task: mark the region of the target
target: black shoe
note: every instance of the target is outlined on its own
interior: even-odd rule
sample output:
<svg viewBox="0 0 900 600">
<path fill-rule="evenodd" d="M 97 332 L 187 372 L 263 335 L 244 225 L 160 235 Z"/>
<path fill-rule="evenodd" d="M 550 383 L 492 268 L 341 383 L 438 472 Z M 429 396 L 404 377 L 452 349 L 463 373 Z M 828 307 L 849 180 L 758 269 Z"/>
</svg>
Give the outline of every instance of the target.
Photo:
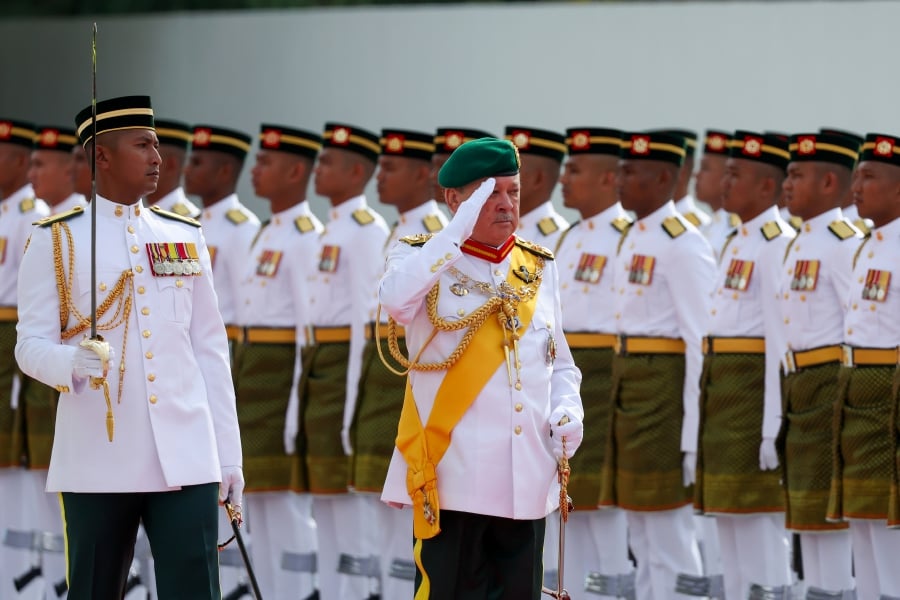
<svg viewBox="0 0 900 600">
<path fill-rule="evenodd" d="M 306 600 L 320 600 L 320 597 L 319 592 L 316 588 L 310 595 L 303 599 Z"/>
<path fill-rule="evenodd" d="M 372 594 L 365 600 L 381 600 L 381 598 L 380 594 Z"/>
</svg>

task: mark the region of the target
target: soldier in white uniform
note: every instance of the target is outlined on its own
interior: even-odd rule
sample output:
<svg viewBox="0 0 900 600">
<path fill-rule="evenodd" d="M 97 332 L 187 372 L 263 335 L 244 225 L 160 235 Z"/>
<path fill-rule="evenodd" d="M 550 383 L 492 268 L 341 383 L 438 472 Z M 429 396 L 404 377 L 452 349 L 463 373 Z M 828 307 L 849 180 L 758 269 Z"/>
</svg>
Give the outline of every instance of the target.
<svg viewBox="0 0 900 600">
<path fill-rule="evenodd" d="M 578 392 L 580 375 L 565 341 L 557 292 L 558 276 L 550 251 L 516 237 L 520 162 L 515 147 L 505 140 L 479 139 L 460 146 L 440 170 L 440 182 L 454 218 L 441 233 L 407 238 L 392 250 L 380 289 L 380 300 L 393 318 L 406 327 L 410 374 L 393 457 L 382 498 L 393 505 L 412 505 L 417 571 L 415 597 L 429 600 L 493 598 L 500 600 L 536 600 L 541 597 L 541 550 L 546 515 L 559 505 L 556 459 L 564 452 L 571 457 L 581 442 L 583 412 Z"/>
<path fill-rule="evenodd" d="M 310 304 L 306 346 L 303 351 L 303 372 L 300 387 L 300 434 L 303 438 L 305 465 L 317 528 L 320 590 L 324 599 L 363 600 L 377 594 L 378 566 L 371 558 L 360 532 L 366 531 L 362 523 L 375 518 L 372 506 L 362 496 L 350 493 L 352 451 L 351 427 L 359 388 L 366 334 L 375 318 L 377 298 L 372 291 L 384 269 L 383 250 L 388 237 L 388 228 L 383 218 L 368 206 L 363 190 L 374 173 L 380 149 L 380 136 L 360 128 L 340 123 L 326 123 L 323 138 L 323 148 L 314 172 L 315 193 L 330 200 L 331 210 L 315 256 L 317 264 L 309 284 Z"/>
<path fill-rule="evenodd" d="M 155 188 L 160 165 L 149 97 L 131 96 L 96 103 L 96 140 L 89 106 L 76 117 L 77 132 L 90 154 L 96 150 L 97 190 L 95 205 L 42 220 L 33 233 L 20 270 L 17 357 L 21 370 L 61 392 L 47 490 L 62 493 L 70 600 L 114 599 L 122 596 L 139 522 L 145 526 L 156 563 L 156 579 L 160 597 L 220 598 L 216 541 L 218 501 L 228 498 L 239 508 L 243 486 L 241 450 L 225 333 L 209 274 L 211 266 L 198 222 L 144 206 L 140 198 Z M 104 339 L 85 339 L 91 328 L 91 210 L 96 213 L 97 332 Z"/>
<path fill-rule="evenodd" d="M 850 289 L 853 257 L 860 243 L 861 233 L 842 216 L 840 205 L 847 193 L 858 154 L 858 144 L 842 136 L 812 133 L 792 135 L 790 139 L 791 162 L 782 188 L 787 208 L 804 222 L 787 251 L 780 279 L 780 300 L 787 351 L 784 359 L 786 374 L 783 384 L 783 416 L 778 442 L 786 495 L 786 527 L 799 534 L 802 551 L 804 580 L 807 586 L 829 593 L 848 593 L 854 586 L 851 570 L 851 540 L 846 523 L 829 522 L 826 518 L 832 471 L 832 425 L 844 333 L 844 308 Z"/>
<path fill-rule="evenodd" d="M 364 494 L 376 517 L 366 524 L 363 538 L 369 546 L 367 552 L 380 564 L 381 598 L 411 598 L 413 594 L 414 565 L 410 540 L 412 536 L 412 522 L 409 512 L 395 510 L 381 503 L 380 497 L 393 451 L 396 431 L 404 396 L 405 380 L 383 364 L 373 335 L 367 335 L 357 402 L 352 429 L 354 451 L 351 477 L 355 491 Z M 385 255 L 399 239 L 410 235 L 439 232 L 446 224 L 447 219 L 432 197 L 431 160 L 434 148 L 433 134 L 397 129 L 383 129 L 381 133 L 379 167 L 376 177 L 379 200 L 384 204 L 395 206 L 400 213 L 385 247 Z M 381 313 L 378 335 L 382 356 L 388 357 L 386 313 Z M 395 337 L 403 339 L 403 332 L 395 330 Z M 377 287 L 371 291 L 377 295 Z"/>
<path fill-rule="evenodd" d="M 680 170 L 673 195 L 676 210 L 704 234 L 711 222 L 711 217 L 707 212 L 697 205 L 694 197 L 690 192 L 690 185 L 694 170 L 696 152 L 698 145 L 698 136 L 694 131 L 683 129 L 659 129 L 650 131 L 650 133 L 663 133 L 678 137 L 684 140 L 686 154 L 684 162 Z"/>
<path fill-rule="evenodd" d="M 247 263 L 250 246 L 260 227 L 259 218 L 241 203 L 235 191 L 243 164 L 250 147 L 251 138 L 244 133 L 216 126 L 198 125 L 194 128 L 191 155 L 184 175 L 185 193 L 201 197 L 203 210 L 200 218 L 209 249 L 219 306 L 229 339 L 234 342 L 239 340 L 239 332 L 236 326 L 237 310 L 236 305 L 241 294 L 239 287 Z"/>
<path fill-rule="evenodd" d="M 707 130 L 704 140 L 704 148 L 699 167 L 695 175 L 695 193 L 696 199 L 709 205 L 713 212 L 710 223 L 703 232 L 707 238 L 718 260 L 727 239 L 740 223 L 740 219 L 733 213 L 728 212 L 723 206 L 722 180 L 725 174 L 725 164 L 728 157 L 731 133 L 717 130 Z"/>
<path fill-rule="evenodd" d="M 447 160 L 452 152 L 463 143 L 486 137 L 497 137 L 493 134 L 479 129 L 455 127 L 438 127 L 433 139 L 435 149 L 431 159 L 431 177 L 433 193 L 432 198 L 441 205 L 444 201 L 443 189 L 438 182 L 438 174 L 440 169 Z"/>
<path fill-rule="evenodd" d="M 842 369 L 839 374 L 837 409 L 840 417 L 828 518 L 849 520 L 859 598 L 900 598 L 900 575 L 893 559 L 900 551 L 900 530 L 886 528 L 886 519 L 896 516 L 897 499 L 891 488 L 896 476 L 896 405 L 892 391 L 892 379 L 897 367 L 900 342 L 900 278 L 900 203 L 897 199 L 900 192 L 900 138 L 892 135 L 869 133 L 864 140 L 852 188 L 854 205 L 859 207 L 861 217 L 871 219 L 874 228 L 857 252 L 844 312 Z"/>
<path fill-rule="evenodd" d="M 77 206 L 84 206 L 87 202 L 86 197 L 75 190 L 74 179 L 74 159 L 72 155 L 72 148 L 78 145 L 78 139 L 73 129 L 46 126 L 37 129 L 28 175 L 36 196 L 47 203 L 51 214 L 59 214 L 70 210 Z"/>
<path fill-rule="evenodd" d="M 15 418 L 15 408 L 19 400 L 21 378 L 13 357 L 17 316 L 17 277 L 22 257 L 33 222 L 49 214 L 49 207 L 41 200 L 36 200 L 28 176 L 30 157 L 36 132 L 34 124 L 0 118 L 0 449 L 0 505 L 6 507 L 0 515 L 0 532 L 9 528 L 22 529 L 25 524 L 26 505 L 31 499 L 26 500 L 24 484 L 25 472 L 20 469 L 22 462 L 21 452 L 14 450 L 12 440 Z M 16 597 L 12 579 L 30 568 L 29 553 L 0 544 L 0 596 Z"/>
<path fill-rule="evenodd" d="M 566 153 L 565 136 L 556 132 L 521 126 L 506 126 L 505 131 L 505 139 L 512 141 L 516 146 L 522 159 L 520 220 L 517 235 L 551 249 L 556 247 L 559 237 L 568 228 L 568 223 L 555 209 L 550 198 L 559 178 L 561 165 Z"/>
<path fill-rule="evenodd" d="M 193 131 L 188 124 L 178 121 L 157 119 L 155 123 L 160 146 L 159 150 L 162 161 L 160 172 L 160 181 L 156 191 L 145 198 L 149 206 L 157 206 L 165 210 L 187 217 L 196 218 L 200 216 L 200 209 L 188 199 L 181 184 L 187 157 L 187 152 L 193 138 Z"/>
<path fill-rule="evenodd" d="M 323 226 L 311 210 L 306 195 L 315 159 L 321 146 L 321 135 L 276 124 L 262 124 L 252 180 L 256 195 L 269 200 L 272 214 L 254 240 L 240 285 L 241 294 L 237 306 L 239 323 L 244 327 L 242 341 L 234 346 L 234 377 L 247 480 L 247 518 L 253 534 L 252 553 L 263 598 L 306 597 L 314 592 L 316 533 L 311 511 L 311 501 L 297 448 L 299 404 L 300 353 L 309 309 L 308 287 Z M 290 564 L 290 569 L 282 569 L 282 560 Z"/>
<path fill-rule="evenodd" d="M 626 509 L 631 546 L 637 561 L 637 598 L 649 600 L 666 600 L 681 596 L 673 593 L 678 573 L 699 578 L 702 566 L 696 553 L 690 490 L 697 448 L 699 379 L 702 360 L 701 346 L 715 267 L 713 252 L 700 232 L 675 210 L 671 197 L 685 153 L 683 138 L 662 133 L 625 134 L 617 180 L 618 197 L 625 209 L 634 211 L 637 218 L 625 238 L 613 266 L 616 301 L 613 306 L 619 338 L 613 363 L 613 410 L 605 462 L 601 503 Z"/>
<path fill-rule="evenodd" d="M 776 205 L 790 156 L 787 141 L 749 131 L 735 132 L 723 181 L 724 209 L 738 215 L 743 223 L 726 244 L 717 274 L 704 345 L 705 360 L 701 383 L 700 428 L 694 504 L 697 511 L 716 517 L 724 574 L 724 598 L 747 598 L 752 586 L 766 598 L 784 598 L 790 595 L 791 579 L 789 549 L 783 523 L 784 501 L 774 444 L 781 418 L 780 362 L 785 350 L 778 304 L 773 301 L 778 292 L 780 270 L 787 245 L 794 236 L 794 230 L 780 218 Z"/>
<path fill-rule="evenodd" d="M 82 194 L 88 201 L 90 200 L 92 183 L 91 180 L 91 168 L 86 156 L 84 148 L 80 144 L 76 144 L 72 149 L 74 189 L 76 193 Z"/>
<path fill-rule="evenodd" d="M 627 525 L 624 511 L 614 507 L 599 510 L 601 475 L 609 421 L 611 365 L 616 337 L 616 324 L 611 307 L 613 303 L 612 266 L 619 244 L 631 221 L 616 198 L 615 180 L 622 135 L 622 131 L 606 128 L 580 127 L 567 129 L 566 140 L 569 155 L 560 182 L 565 206 L 579 211 L 581 218 L 562 234 L 555 254 L 560 276 L 560 298 L 563 309 L 563 327 L 576 364 L 582 371 L 581 395 L 588 427 L 579 453 L 570 462 L 571 472 L 569 490 L 575 510 L 570 516 L 566 539 L 565 572 L 569 581 L 585 582 L 589 591 L 607 597 L 634 597 L 634 569 L 628 558 Z"/>
</svg>

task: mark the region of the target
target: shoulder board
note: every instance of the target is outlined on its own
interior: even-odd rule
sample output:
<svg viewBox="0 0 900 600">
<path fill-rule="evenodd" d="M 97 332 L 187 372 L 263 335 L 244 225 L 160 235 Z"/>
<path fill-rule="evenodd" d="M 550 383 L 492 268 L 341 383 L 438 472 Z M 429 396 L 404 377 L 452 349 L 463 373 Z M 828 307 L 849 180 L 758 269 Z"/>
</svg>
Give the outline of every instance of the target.
<svg viewBox="0 0 900 600">
<path fill-rule="evenodd" d="M 783 231 L 780 225 L 776 220 L 772 220 L 765 223 L 760 229 L 764 238 L 769 241 L 781 235 Z"/>
<path fill-rule="evenodd" d="M 372 223 L 375 219 L 371 212 L 368 209 L 362 208 L 353 211 L 352 216 L 353 218 L 359 225 L 364 226 Z"/>
<path fill-rule="evenodd" d="M 77 206 L 72 209 L 58 214 L 45 217 L 33 223 L 33 225 L 44 227 L 57 222 L 61 222 L 80 215 L 84 213 L 84 208 L 81 206 Z"/>
<path fill-rule="evenodd" d="M 860 218 L 855 220 L 852 224 L 866 236 L 870 235 L 871 231 L 870 227 L 866 224 L 865 220 Z"/>
<path fill-rule="evenodd" d="M 427 232 L 431 233 L 435 233 L 443 229 L 443 224 L 437 214 L 431 214 L 424 217 L 422 221 L 423 226 Z"/>
<path fill-rule="evenodd" d="M 22 200 L 19 204 L 19 208 L 21 213 L 26 213 L 34 210 L 35 206 L 35 200 L 33 197 L 29 197 Z"/>
<path fill-rule="evenodd" d="M 833 234 L 841 240 L 844 240 L 856 236 L 859 232 L 845 219 L 840 219 L 831 223 L 828 228 Z"/>
<path fill-rule="evenodd" d="M 414 234 L 416 235 L 405 236 L 400 238 L 399 241 L 415 247 L 419 247 L 425 244 L 429 240 L 433 237 L 432 234 Z"/>
<path fill-rule="evenodd" d="M 698 215 L 694 212 L 689 212 L 682 215 L 686 220 L 696 227 L 698 227 L 701 225 L 701 221 Z"/>
<path fill-rule="evenodd" d="M 296 229 L 302 234 L 304 234 L 315 230 L 315 226 L 312 220 L 309 216 L 304 215 L 296 218 L 294 222 Z"/>
<path fill-rule="evenodd" d="M 622 216 L 624 217 L 619 217 L 610 222 L 611 226 L 619 232 L 623 233 L 630 228 L 633 222 L 630 218 Z"/>
<path fill-rule="evenodd" d="M 729 227 L 735 228 L 741 226 L 742 222 L 740 218 L 737 214 L 733 213 L 728 213 L 728 219 Z"/>
<path fill-rule="evenodd" d="M 803 222 L 802 218 L 795 216 L 791 216 L 789 219 L 789 223 L 795 230 L 799 231 L 801 226 Z"/>
<path fill-rule="evenodd" d="M 190 207 L 184 203 L 178 202 L 172 206 L 171 211 L 172 212 L 179 215 L 183 217 L 193 217 L 194 214 Z"/>
<path fill-rule="evenodd" d="M 538 222 L 537 225 L 538 228 L 541 233 L 546 236 L 554 233 L 559 230 L 559 227 L 552 217 L 545 217 Z"/>
<path fill-rule="evenodd" d="M 687 230 L 685 226 L 681 221 L 678 216 L 671 216 L 662 221 L 662 227 L 671 238 L 676 238 L 683 234 Z"/>
<path fill-rule="evenodd" d="M 515 241 L 516 245 L 532 253 L 547 259 L 551 260 L 555 259 L 553 253 L 547 248 L 529 241 L 516 237 Z"/>
<path fill-rule="evenodd" d="M 180 215 L 176 213 L 164 210 L 156 206 L 154 206 L 149 209 L 154 213 L 162 217 L 177 221 L 197 227 L 201 227 L 201 223 L 195 219 Z"/>
<path fill-rule="evenodd" d="M 247 215 L 238 209 L 232 209 L 226 212 L 226 218 L 234 224 L 237 225 L 246 222 L 248 219 Z"/>
</svg>

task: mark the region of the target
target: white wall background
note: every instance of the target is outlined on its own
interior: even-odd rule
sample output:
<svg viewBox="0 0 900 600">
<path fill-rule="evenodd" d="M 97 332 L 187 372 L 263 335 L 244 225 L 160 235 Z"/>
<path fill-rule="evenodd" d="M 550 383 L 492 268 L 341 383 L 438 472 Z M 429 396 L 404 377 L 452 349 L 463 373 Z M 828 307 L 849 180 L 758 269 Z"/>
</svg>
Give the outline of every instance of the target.
<svg viewBox="0 0 900 600">
<path fill-rule="evenodd" d="M 589 125 L 636 129 L 659 127 L 774 129 L 797 132 L 827 126 L 856 130 L 900 133 L 897 104 L 900 93 L 896 54 L 896 24 L 900 22 L 900 2 L 851 0 L 830 2 L 473 5 L 357 8 L 259 12 L 174 14 L 100 19 L 98 97 L 149 93 L 158 116 L 229 126 L 255 135 L 264 120 L 318 131 L 327 120 L 343 121 L 376 131 L 385 126 L 430 130 L 440 126 L 472 126 L 500 134 L 507 123 L 554 129 Z M 5 19 L 0 22 L 0 116 L 33 120 L 45 124 L 70 124 L 75 113 L 90 102 L 90 19 Z M 250 156 L 239 190 L 245 203 L 265 217 L 267 205 L 253 197 L 249 182 Z M 312 198 L 314 210 L 322 216 L 328 207 L 322 198 Z M 378 206 L 391 222 L 393 209 Z"/>
</svg>

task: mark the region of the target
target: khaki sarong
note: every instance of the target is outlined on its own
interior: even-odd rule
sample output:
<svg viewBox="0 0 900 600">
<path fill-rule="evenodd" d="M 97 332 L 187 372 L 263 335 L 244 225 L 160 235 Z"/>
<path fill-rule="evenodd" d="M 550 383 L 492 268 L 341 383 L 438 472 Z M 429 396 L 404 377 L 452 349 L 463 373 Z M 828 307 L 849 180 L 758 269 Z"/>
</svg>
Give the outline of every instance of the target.
<svg viewBox="0 0 900 600">
<path fill-rule="evenodd" d="M 55 425 L 59 394 L 55 389 L 27 376 L 21 375 L 22 384 L 18 408 L 15 413 L 15 421 L 12 445 L 15 450 L 24 457 L 27 468 L 42 470 L 49 468 Z"/>
<path fill-rule="evenodd" d="M 892 412 L 890 423 L 890 438 L 893 450 L 889 506 L 888 511 L 888 527 L 900 528 L 900 364 L 893 373 L 893 379 L 891 396 Z"/>
<path fill-rule="evenodd" d="M 14 377 L 20 376 L 14 354 L 16 339 L 16 322 L 0 322 L 0 468 L 19 467 L 21 459 L 21 444 L 13 444 L 13 433 L 15 426 L 15 412 L 11 407 Z"/>
</svg>

